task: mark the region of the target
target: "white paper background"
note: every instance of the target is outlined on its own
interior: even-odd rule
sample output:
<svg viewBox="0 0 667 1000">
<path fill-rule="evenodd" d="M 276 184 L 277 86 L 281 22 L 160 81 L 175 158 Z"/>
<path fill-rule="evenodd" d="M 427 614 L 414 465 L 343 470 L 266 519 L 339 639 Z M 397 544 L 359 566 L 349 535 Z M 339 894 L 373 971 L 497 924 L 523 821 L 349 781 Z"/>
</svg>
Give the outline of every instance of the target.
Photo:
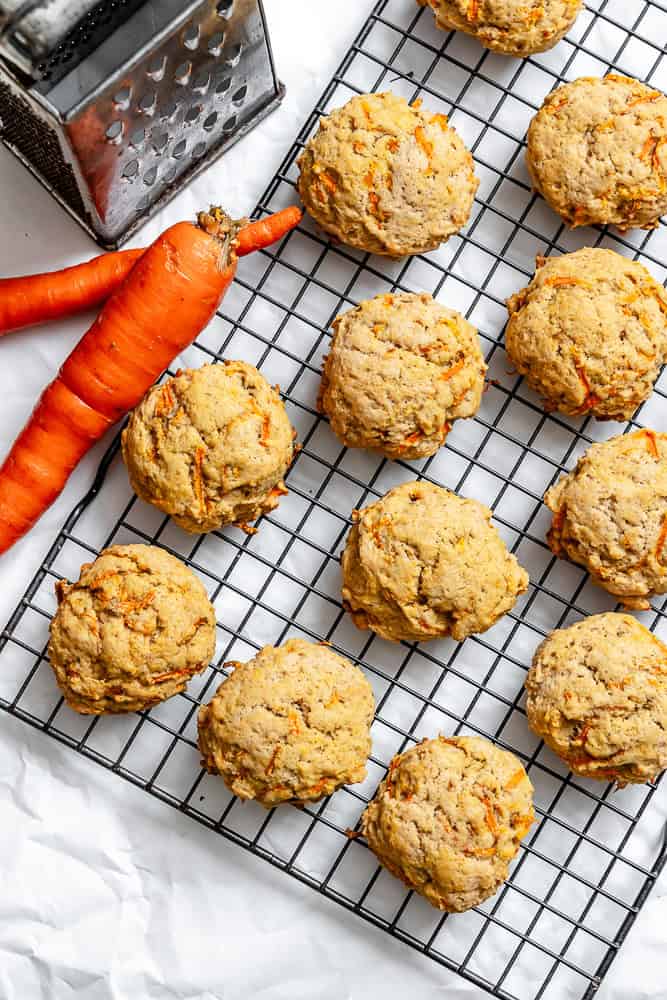
<svg viewBox="0 0 667 1000">
<path fill-rule="evenodd" d="M 99 1000 L 129 998 L 308 1000 L 417 997 L 432 998 L 483 997 L 483 993 L 214 834 L 20 722 L 3 715 L 0 719 L 0 1000 Z M 289 93 L 282 107 L 176 201 L 134 242 L 138 246 L 167 225 L 215 199 L 239 216 L 250 211 L 372 5 L 358 0 L 266 0 L 277 65 Z M 92 243 L 5 151 L 0 148 L 0 274 L 53 269 L 85 258 L 95 251 Z M 0 392 L 3 402 L 0 444 L 5 451 L 41 391 L 86 326 L 85 319 L 7 338 L 1 343 Z M 603 1000 L 667 997 L 663 959 L 667 938 L 667 878 L 661 880 L 599 996 Z M 0 619 L 4 623 L 74 502 L 86 491 L 104 447 L 102 443 L 77 471 L 62 497 L 31 534 L 0 562 Z"/>
</svg>

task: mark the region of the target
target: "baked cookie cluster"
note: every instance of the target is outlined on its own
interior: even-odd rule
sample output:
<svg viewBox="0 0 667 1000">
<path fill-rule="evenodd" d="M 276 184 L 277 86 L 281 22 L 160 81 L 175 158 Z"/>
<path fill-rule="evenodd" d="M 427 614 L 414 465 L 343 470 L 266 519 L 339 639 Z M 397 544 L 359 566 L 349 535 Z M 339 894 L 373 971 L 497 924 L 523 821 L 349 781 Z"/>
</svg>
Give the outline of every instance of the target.
<svg viewBox="0 0 667 1000">
<path fill-rule="evenodd" d="M 221 776 L 233 795 L 268 807 L 313 802 L 366 779 L 375 706 L 374 692 L 363 670 L 326 644 L 291 638 L 277 646 L 263 646 L 249 661 L 226 663 L 228 675 L 198 713 L 198 744 L 206 771 Z M 487 631 L 513 610 L 530 581 L 482 503 L 413 477 L 353 514 L 342 558 L 342 602 L 355 625 L 391 642 L 459 641 Z M 479 184 L 471 152 L 443 114 L 389 92 L 359 95 L 322 118 L 299 159 L 298 193 L 322 232 L 357 252 L 396 258 L 435 251 L 468 224 Z M 122 454 L 134 492 L 188 532 L 201 534 L 234 525 L 254 534 L 251 523 L 277 507 L 298 445 L 280 393 L 250 363 L 227 360 L 182 372 L 151 389 L 131 415 L 122 437 Z M 382 865 L 440 910 L 461 913 L 497 892 L 535 818 L 532 785 L 519 757 L 478 736 L 438 736 L 396 755 L 361 818 L 359 829 Z M 560 257 L 538 258 L 534 279 L 508 300 L 507 354 L 547 409 L 568 416 L 627 421 L 649 396 L 667 357 L 667 293 L 644 266 L 607 249 L 586 247 Z M 208 667 L 215 653 L 216 616 L 203 584 L 181 561 L 157 546 L 116 544 L 82 567 L 79 582 L 57 584 L 59 607 L 51 625 L 49 657 L 64 698 L 78 713 L 97 714 L 144 710 L 182 691 L 190 679 Z M 344 446 L 374 450 L 399 464 L 432 457 L 457 422 L 476 415 L 482 402 L 486 365 L 476 327 L 434 295 L 398 290 L 358 302 L 337 317 L 323 369 L 317 405 Z M 526 680 L 528 724 L 576 775 L 624 784 L 653 780 L 667 765 L 667 647 L 628 614 L 608 612 L 555 631 L 539 645 Z M 527 132 L 527 163 L 535 188 L 567 224 L 654 228 L 667 208 L 667 96 L 635 80 L 613 74 L 565 83 L 547 97 Z M 554 517 L 547 541 L 555 555 L 568 557 L 629 609 L 646 610 L 651 596 L 667 593 L 667 434 L 642 429 L 595 445 L 545 495 Z M 521 57 L 551 48 L 571 29 L 582 0 L 423 0 L 433 10 L 439 28 L 465 32 L 493 51 Z"/>
</svg>

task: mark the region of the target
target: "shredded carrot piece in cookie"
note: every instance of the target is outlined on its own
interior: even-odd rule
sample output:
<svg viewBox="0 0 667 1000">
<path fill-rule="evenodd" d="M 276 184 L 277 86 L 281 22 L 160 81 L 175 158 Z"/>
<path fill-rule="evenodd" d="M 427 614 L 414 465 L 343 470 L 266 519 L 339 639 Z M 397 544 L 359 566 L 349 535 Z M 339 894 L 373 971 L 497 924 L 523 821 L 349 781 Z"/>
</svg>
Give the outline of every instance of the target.
<svg viewBox="0 0 667 1000">
<path fill-rule="evenodd" d="M 652 91 L 649 95 L 639 96 L 626 104 L 626 110 L 637 106 L 643 103 L 653 102 L 660 98 L 662 95 L 660 91 Z"/>
<path fill-rule="evenodd" d="M 506 790 L 510 790 L 514 788 L 521 783 L 524 777 L 524 773 L 523 769 L 521 769 L 516 771 L 512 777 L 509 780 L 506 786 Z"/>
<path fill-rule="evenodd" d="M 520 840 L 528 833 L 535 819 L 534 814 L 530 814 L 528 815 L 521 815 L 516 817 L 516 821 L 512 824 L 515 830 L 517 836 Z"/>
<path fill-rule="evenodd" d="M 573 218 L 573 225 L 576 227 L 585 225 L 589 222 L 589 217 L 586 210 L 584 206 L 576 206 Z"/>
<path fill-rule="evenodd" d="M 598 396 L 592 392 L 591 386 L 583 367 L 579 366 L 575 366 L 577 374 L 584 387 L 586 395 L 583 403 L 578 412 L 580 413 L 584 413 L 595 406 L 600 400 Z"/>
<path fill-rule="evenodd" d="M 555 114 L 569 103 L 567 98 L 562 98 L 557 102 L 551 103 L 545 107 L 545 111 L 550 114 Z"/>
<path fill-rule="evenodd" d="M 433 143 L 427 139 L 424 130 L 422 126 L 418 126 L 415 130 L 414 135 L 417 143 L 424 153 L 428 161 L 429 169 L 432 156 L 433 156 Z"/>
<path fill-rule="evenodd" d="M 485 815 L 486 823 L 493 835 L 497 837 L 499 831 L 492 805 L 488 797 L 483 797 L 482 801 L 485 807 Z"/>
<path fill-rule="evenodd" d="M 336 688 L 334 688 L 330 699 L 325 705 L 326 708 L 330 708 L 334 705 L 340 702 L 340 697 L 338 692 Z"/>
<path fill-rule="evenodd" d="M 444 381 L 448 381 L 465 368 L 465 359 L 462 359 L 440 374 L 439 378 Z"/>
<path fill-rule="evenodd" d="M 270 417 L 267 413 L 263 418 L 261 436 L 260 441 L 263 446 L 267 448 L 269 438 L 271 422 Z"/>
<path fill-rule="evenodd" d="M 293 735 L 298 735 L 300 731 L 299 723 L 297 714 L 294 710 L 290 709 L 288 713 L 289 732 Z"/>
<path fill-rule="evenodd" d="M 390 138 L 387 143 L 387 147 L 390 152 L 394 153 L 398 151 L 400 144 L 398 140 L 394 138 Z"/>
<path fill-rule="evenodd" d="M 478 858 L 484 858 L 493 856 L 496 852 L 496 848 L 495 844 L 488 848 L 471 851 L 466 851 L 465 854 L 469 853 Z"/>
<path fill-rule="evenodd" d="M 277 745 L 274 750 L 269 761 L 265 770 L 265 774 L 270 775 L 272 774 L 275 768 L 276 762 L 281 749 L 280 745 Z"/>
<path fill-rule="evenodd" d="M 582 747 L 585 746 L 589 732 L 590 732 L 591 726 L 588 722 L 585 722 L 576 740 L 576 743 L 580 744 Z"/>
<path fill-rule="evenodd" d="M 189 675 L 189 671 L 184 669 L 171 671 L 151 677 L 151 683 L 160 683 L 171 678 L 181 676 L 185 676 Z"/>
<path fill-rule="evenodd" d="M 419 110 L 422 106 L 423 102 L 421 98 L 419 97 L 418 97 L 411 102 L 411 107 L 415 109 L 415 110 Z"/>
<path fill-rule="evenodd" d="M 659 561 L 666 541 L 667 541 L 667 515 L 665 515 L 656 545 L 655 554 L 657 560 Z"/>
<path fill-rule="evenodd" d="M 467 12 L 467 19 L 472 22 L 476 22 L 479 16 L 480 0 L 469 0 Z"/>
<path fill-rule="evenodd" d="M 653 134 L 650 134 L 646 140 L 640 154 L 640 159 L 644 160 L 653 157 L 658 140 Z"/>
<path fill-rule="evenodd" d="M 193 484 L 194 492 L 201 510 L 206 510 L 206 503 L 204 495 L 202 473 L 202 464 L 205 453 L 204 447 L 198 447 L 195 451 L 193 477 L 194 481 Z"/>
<path fill-rule="evenodd" d="M 591 288 L 590 283 L 575 277 L 568 277 L 564 276 L 547 279 L 544 281 L 545 286 L 560 288 L 558 287 L 571 287 L 578 286 L 587 288 Z"/>
<path fill-rule="evenodd" d="M 560 555 L 563 549 L 557 537 L 562 531 L 566 515 L 566 508 L 564 507 L 554 514 L 551 527 L 548 533 L 548 541 L 553 550 L 556 555 Z"/>
<path fill-rule="evenodd" d="M 412 445 L 416 443 L 424 437 L 424 433 L 420 431 L 416 431 L 405 438 L 402 445 L 396 450 L 401 454 L 407 450 Z"/>
<path fill-rule="evenodd" d="M 359 838 L 361 835 L 361 833 L 350 828 L 346 828 L 345 833 L 346 837 L 351 840 Z"/>
<path fill-rule="evenodd" d="M 171 412 L 175 405 L 175 401 L 169 383 L 167 383 L 161 387 L 155 407 L 155 416 L 161 417 Z"/>
<path fill-rule="evenodd" d="M 430 120 L 432 124 L 437 124 L 443 131 L 447 131 L 449 127 L 449 123 L 448 118 L 445 114 L 438 113 L 433 115 Z"/>
<path fill-rule="evenodd" d="M 155 596 L 155 591 L 150 591 L 142 598 L 131 599 L 129 598 L 119 601 L 121 613 L 125 616 L 144 609 L 153 603 Z"/>
<path fill-rule="evenodd" d="M 399 759 L 397 755 L 391 760 L 387 771 L 386 782 L 387 791 L 390 797 L 394 797 L 393 780 L 393 774 L 399 763 Z"/>
<path fill-rule="evenodd" d="M 365 148 L 363 144 L 355 141 L 353 144 L 353 149 L 356 153 L 361 155 L 365 152 Z"/>
<path fill-rule="evenodd" d="M 321 181 L 325 186 L 329 192 L 333 194 L 337 192 L 338 186 L 333 178 L 327 171 L 323 171 L 319 176 Z"/>
<path fill-rule="evenodd" d="M 540 6 L 530 11 L 526 17 L 527 22 L 536 22 L 542 18 L 544 14 L 544 8 Z"/>
<path fill-rule="evenodd" d="M 657 459 L 659 458 L 659 453 L 655 433 L 651 430 L 646 429 L 642 433 L 646 439 L 649 452 Z"/>
<path fill-rule="evenodd" d="M 270 498 L 284 496 L 288 495 L 288 490 L 283 484 L 279 484 L 271 489 L 269 496 Z"/>
</svg>

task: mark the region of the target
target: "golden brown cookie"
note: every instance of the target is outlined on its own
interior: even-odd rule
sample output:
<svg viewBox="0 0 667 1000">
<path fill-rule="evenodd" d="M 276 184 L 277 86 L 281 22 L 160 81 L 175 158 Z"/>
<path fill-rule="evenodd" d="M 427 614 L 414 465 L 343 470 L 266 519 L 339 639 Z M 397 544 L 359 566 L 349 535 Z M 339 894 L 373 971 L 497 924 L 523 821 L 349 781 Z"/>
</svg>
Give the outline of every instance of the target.
<svg viewBox="0 0 667 1000">
<path fill-rule="evenodd" d="M 474 415 L 480 406 L 486 368 L 475 328 L 458 313 L 439 304 L 429 294 L 380 295 L 339 316 L 334 323 L 334 337 L 324 365 L 318 406 L 329 416 L 332 429 L 346 446 L 376 449 L 391 458 L 413 459 L 433 455 L 442 444 L 456 419 Z"/>
<path fill-rule="evenodd" d="M 528 129 L 527 164 L 535 188 L 568 225 L 574 227 L 592 224 L 614 224 L 623 230 L 634 228 L 654 228 L 667 208 L 667 96 L 631 78 L 610 74 L 603 78 L 584 77 L 563 85 L 549 94 Z"/>
<path fill-rule="evenodd" d="M 447 490 L 426 482 L 408 482 L 389 491 L 384 497 L 360 511 L 353 512 L 354 522 L 342 558 L 343 602 L 358 627 L 371 629 L 385 639 L 419 641 L 450 635 L 459 641 L 471 634 L 484 632 L 514 606 L 517 596 L 528 588 L 528 575 L 509 552 L 497 531 L 491 524 L 491 511 L 476 500 L 462 498 Z"/>
<path fill-rule="evenodd" d="M 254 367 L 242 361 L 226 361 L 180 372 L 176 377 L 152 388 L 132 413 L 122 437 L 122 451 L 132 487 L 138 496 L 170 515 L 179 526 L 192 533 L 204 533 L 231 523 L 246 528 L 246 523 L 275 508 L 286 491 L 283 479 L 294 455 L 294 433 L 277 389 L 272 388 Z"/>
<path fill-rule="evenodd" d="M 50 627 L 49 657 L 58 684 L 69 706 L 82 714 L 99 714 L 135 711 L 148 708 L 183 690 L 191 676 L 207 668 L 215 649 L 215 613 L 202 583 L 183 562 L 158 547 L 139 544 L 113 546 L 104 550 L 93 563 L 83 565 L 78 583 L 59 582 L 56 586 L 59 605 Z"/>
<path fill-rule="evenodd" d="M 538 257 L 536 275 L 528 286 L 508 300 L 510 319 L 506 332 L 506 350 L 512 362 L 534 391 L 542 395 L 547 409 L 571 415 L 591 414 L 599 419 L 627 420 L 650 395 L 661 368 L 667 358 L 667 292 L 642 265 L 607 249 L 584 248 L 573 253 L 547 259 Z"/>
<path fill-rule="evenodd" d="M 410 106 L 405 99 L 390 92 L 353 97 L 345 106 L 320 119 L 319 131 L 310 139 L 299 161 L 298 189 L 305 207 L 319 225 L 341 242 L 364 251 L 396 257 L 434 250 L 467 223 L 479 182 L 475 175 L 472 156 L 444 115 L 430 113 L 417 104 Z"/>
<path fill-rule="evenodd" d="M 592 445 L 570 473 L 565 475 L 546 493 L 545 502 L 555 516 L 547 539 L 553 552 L 585 567 L 595 583 L 618 597 L 626 608 L 643 610 L 650 607 L 647 597 L 667 592 L 667 434 L 641 430 Z"/>
<path fill-rule="evenodd" d="M 279 647 L 266 646 L 248 663 L 233 663 L 234 672 L 221 684 L 211 702 L 199 710 L 199 744 L 207 771 L 221 775 L 232 792 L 243 799 L 254 799 L 268 808 L 282 802 L 318 800 L 345 784 L 360 782 L 366 778 L 366 762 L 371 749 L 370 728 L 374 713 L 374 698 L 371 686 L 362 671 L 327 646 L 292 638 Z"/>
<path fill-rule="evenodd" d="M 392 760 L 386 777 L 362 817 L 362 830 L 377 858 L 389 871 L 439 909 L 457 913 L 468 910 L 496 893 L 509 874 L 509 866 L 535 819 L 532 803 L 532 785 L 518 757 L 479 737 L 440 738 L 426 740 Z"/>
<path fill-rule="evenodd" d="M 561 40 L 574 23 L 582 7 L 583 0 L 418 0 L 423 6 L 427 3 L 434 11 L 437 25 L 444 30 L 458 30 L 473 36 L 486 48 L 506 54 L 521 57 L 550 49 Z"/>
<path fill-rule="evenodd" d="M 615 782 L 620 786 L 652 780 L 667 766 L 667 647 L 629 614 L 604 613 L 593 616 L 552 633 L 538 648 L 526 680 L 528 721 L 531 728 L 580 776 Z"/>
</svg>

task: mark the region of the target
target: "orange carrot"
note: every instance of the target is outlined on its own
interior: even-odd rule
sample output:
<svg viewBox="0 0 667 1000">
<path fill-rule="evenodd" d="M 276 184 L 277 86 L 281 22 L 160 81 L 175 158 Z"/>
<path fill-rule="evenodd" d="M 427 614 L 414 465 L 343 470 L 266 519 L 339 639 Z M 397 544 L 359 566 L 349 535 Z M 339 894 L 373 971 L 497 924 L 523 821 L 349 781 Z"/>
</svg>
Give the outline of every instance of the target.
<svg viewBox="0 0 667 1000">
<path fill-rule="evenodd" d="M 0 279 L 0 336 L 25 327 L 69 316 L 100 305 L 121 285 L 135 264 L 145 251 L 139 249 L 103 254 L 85 263 L 54 272 L 21 277 Z M 298 224 L 303 214 L 297 206 L 291 206 L 275 214 L 247 225 L 239 234 L 236 255 L 240 257 L 268 246 L 281 238 Z"/>
<path fill-rule="evenodd" d="M 210 321 L 235 274 L 237 229 L 218 208 L 200 216 L 198 225 L 182 222 L 165 231 L 143 255 L 67 359 L 53 383 L 48 386 L 0 470 L 0 554 L 25 534 L 61 491 L 76 464 L 105 431 L 139 401 L 158 376 Z"/>
<path fill-rule="evenodd" d="M 32 325 L 65 317 L 101 305 L 122 282 L 144 250 L 128 250 L 116 253 L 100 255 L 85 263 L 56 272 L 20 277 L 0 279 L 0 335 Z"/>
</svg>

